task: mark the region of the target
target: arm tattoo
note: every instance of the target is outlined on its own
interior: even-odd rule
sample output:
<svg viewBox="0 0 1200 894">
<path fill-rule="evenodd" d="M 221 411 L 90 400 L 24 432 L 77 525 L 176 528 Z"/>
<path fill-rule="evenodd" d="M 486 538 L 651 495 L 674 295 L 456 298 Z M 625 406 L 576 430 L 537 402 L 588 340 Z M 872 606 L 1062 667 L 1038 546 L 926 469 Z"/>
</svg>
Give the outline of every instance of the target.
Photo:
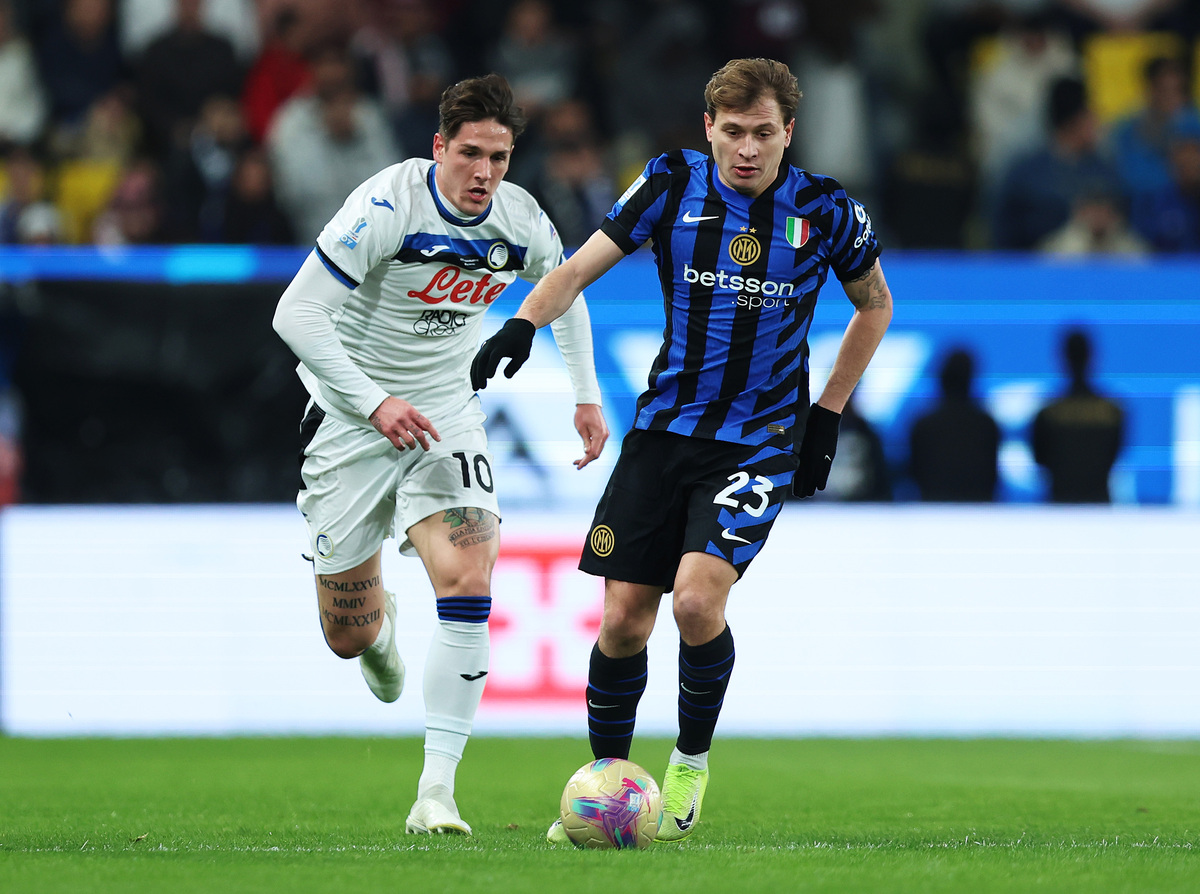
<svg viewBox="0 0 1200 894">
<path fill-rule="evenodd" d="M 882 308 L 886 306 L 886 287 L 877 263 L 859 276 L 847 281 L 847 285 L 857 286 L 847 290 L 852 304 L 859 310 L 873 310 Z M 856 287 L 861 283 L 863 287 Z"/>
</svg>

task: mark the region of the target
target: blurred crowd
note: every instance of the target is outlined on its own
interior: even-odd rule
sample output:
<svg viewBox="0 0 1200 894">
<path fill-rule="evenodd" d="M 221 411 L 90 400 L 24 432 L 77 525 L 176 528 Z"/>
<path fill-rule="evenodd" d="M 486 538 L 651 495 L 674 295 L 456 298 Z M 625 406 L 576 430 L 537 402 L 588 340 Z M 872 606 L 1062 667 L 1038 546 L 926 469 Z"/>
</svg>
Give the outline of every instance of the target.
<svg viewBox="0 0 1200 894">
<path fill-rule="evenodd" d="M 0 243 L 141 244 L 183 242 L 309 245 L 352 187 L 382 168 L 410 156 L 429 156 L 441 90 L 457 79 L 494 70 L 508 76 L 532 121 L 508 177 L 537 195 L 570 245 L 582 242 L 650 155 L 681 145 L 703 149 L 702 89 L 712 71 L 734 56 L 770 56 L 789 63 L 804 90 L 790 162 L 834 177 L 868 204 L 887 247 L 1041 250 L 1065 254 L 1200 251 L 1200 119 L 1195 106 L 1200 0 L 488 0 L 0 0 Z"/>
</svg>

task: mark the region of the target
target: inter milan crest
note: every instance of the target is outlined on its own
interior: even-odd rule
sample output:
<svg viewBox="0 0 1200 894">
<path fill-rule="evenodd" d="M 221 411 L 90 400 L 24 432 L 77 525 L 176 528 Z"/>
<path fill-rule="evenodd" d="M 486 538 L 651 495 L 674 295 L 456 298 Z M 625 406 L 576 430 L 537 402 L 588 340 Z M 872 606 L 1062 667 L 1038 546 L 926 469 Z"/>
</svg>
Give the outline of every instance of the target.
<svg viewBox="0 0 1200 894">
<path fill-rule="evenodd" d="M 730 243 L 728 251 L 732 260 L 742 266 L 750 265 L 757 261 L 761 253 L 761 245 L 757 237 L 744 233 L 735 237 Z"/>
</svg>

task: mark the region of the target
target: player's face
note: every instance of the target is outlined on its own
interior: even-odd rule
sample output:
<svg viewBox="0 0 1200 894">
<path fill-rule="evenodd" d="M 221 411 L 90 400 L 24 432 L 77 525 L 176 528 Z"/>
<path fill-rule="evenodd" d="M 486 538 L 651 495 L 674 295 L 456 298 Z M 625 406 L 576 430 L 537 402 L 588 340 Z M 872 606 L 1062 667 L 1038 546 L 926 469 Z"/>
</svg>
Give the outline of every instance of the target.
<svg viewBox="0 0 1200 894">
<path fill-rule="evenodd" d="M 452 139 L 446 141 L 440 133 L 434 135 L 433 157 L 437 164 L 436 179 L 438 187 L 461 213 L 475 217 L 485 210 L 508 169 L 513 143 L 512 131 L 492 118 L 481 121 L 464 123 Z"/>
<path fill-rule="evenodd" d="M 785 148 L 790 144 L 795 120 L 785 123 L 777 100 L 771 97 L 762 99 L 746 110 L 717 109 L 715 119 L 705 113 L 705 128 L 720 178 L 727 186 L 752 197 L 758 197 L 776 178 Z"/>
</svg>

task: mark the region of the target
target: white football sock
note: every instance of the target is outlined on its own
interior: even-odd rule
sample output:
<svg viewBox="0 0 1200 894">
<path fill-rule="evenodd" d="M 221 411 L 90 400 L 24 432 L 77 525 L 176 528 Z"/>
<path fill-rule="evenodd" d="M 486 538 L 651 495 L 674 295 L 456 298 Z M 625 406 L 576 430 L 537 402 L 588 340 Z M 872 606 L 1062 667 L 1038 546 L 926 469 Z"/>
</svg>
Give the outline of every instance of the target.
<svg viewBox="0 0 1200 894">
<path fill-rule="evenodd" d="M 384 612 L 381 626 L 376 638 L 372 645 L 367 648 L 366 653 L 373 655 L 382 654 L 386 654 L 385 650 L 391 640 L 392 634 L 392 622 L 390 617 Z"/>
<path fill-rule="evenodd" d="M 694 770 L 701 771 L 707 769 L 708 757 L 709 752 L 707 751 L 697 755 L 688 755 L 680 752 L 678 748 L 674 748 L 669 759 L 669 764 L 681 764 Z"/>
<path fill-rule="evenodd" d="M 484 688 L 490 653 L 490 638 L 487 624 L 439 619 L 426 662 L 423 685 L 426 711 L 425 764 L 418 786 L 418 797 L 424 797 L 430 786 L 443 784 L 453 793 L 456 767 L 462 756 Z"/>
</svg>

